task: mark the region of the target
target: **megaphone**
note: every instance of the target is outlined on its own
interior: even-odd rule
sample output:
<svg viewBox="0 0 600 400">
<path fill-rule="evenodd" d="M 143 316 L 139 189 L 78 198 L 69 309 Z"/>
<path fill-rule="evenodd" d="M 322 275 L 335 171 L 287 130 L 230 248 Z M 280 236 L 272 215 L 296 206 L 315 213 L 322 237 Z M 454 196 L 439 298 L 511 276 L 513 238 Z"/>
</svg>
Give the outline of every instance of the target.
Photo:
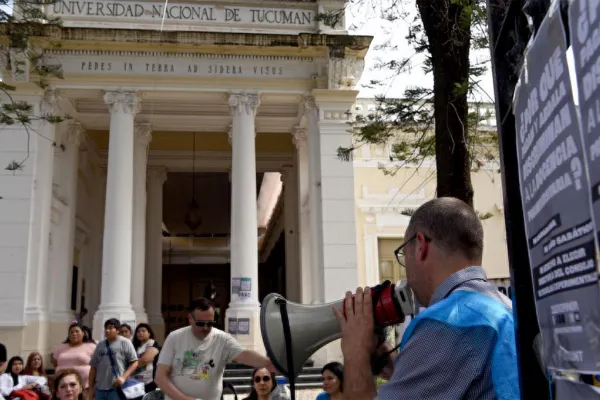
<svg viewBox="0 0 600 400">
<path fill-rule="evenodd" d="M 321 305 L 304 305 L 291 302 L 278 294 L 272 293 L 265 297 L 261 307 L 260 322 L 262 337 L 268 357 L 276 368 L 287 377 L 296 378 L 300 372 L 304 364 L 312 354 L 325 345 L 341 337 L 341 332 L 339 324 L 332 310 L 334 306 L 343 311 L 345 299 Z M 393 284 L 387 281 L 371 289 L 375 326 L 381 328 L 403 322 L 406 315 L 414 315 L 414 302 L 412 293 L 405 279 Z"/>
</svg>

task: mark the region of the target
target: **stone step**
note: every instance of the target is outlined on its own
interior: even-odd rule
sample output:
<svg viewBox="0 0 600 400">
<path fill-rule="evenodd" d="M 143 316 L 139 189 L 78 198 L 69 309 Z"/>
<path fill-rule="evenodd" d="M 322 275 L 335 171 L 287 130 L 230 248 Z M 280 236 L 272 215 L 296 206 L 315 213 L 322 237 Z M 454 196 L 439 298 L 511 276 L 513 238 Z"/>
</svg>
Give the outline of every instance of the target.
<svg viewBox="0 0 600 400">
<path fill-rule="evenodd" d="M 246 394 L 250 392 L 252 387 L 252 380 L 251 380 L 253 369 L 242 365 L 236 365 L 231 369 L 228 365 L 224 373 L 224 382 L 229 383 L 233 386 L 238 394 Z M 297 391 L 316 390 L 320 390 L 322 387 L 322 382 L 321 367 L 305 366 L 299 375 L 296 379 L 295 384 Z M 278 374 L 277 377 L 278 380 L 285 379 L 282 375 Z M 285 384 L 289 385 L 286 380 Z"/>
<path fill-rule="evenodd" d="M 322 385 L 321 383 L 315 383 L 305 382 L 303 383 L 296 383 L 295 386 L 297 391 L 300 390 L 312 389 L 315 390 L 321 389 Z M 250 392 L 252 387 L 249 383 L 247 384 L 233 384 L 237 394 L 245 394 Z M 230 390 L 226 390 L 223 392 L 227 394 L 231 393 Z"/>
<path fill-rule="evenodd" d="M 243 368 L 239 367 L 237 368 L 226 368 L 224 374 L 225 377 L 237 377 L 242 376 L 249 377 L 252 375 L 253 369 L 248 367 Z M 304 367 L 300 374 L 303 375 L 307 374 L 314 375 L 321 375 L 321 368 L 317 367 Z"/>
<path fill-rule="evenodd" d="M 296 390 L 296 400 L 314 400 L 318 394 L 322 392 L 322 388 L 314 389 L 309 388 L 305 389 Z M 225 392 L 223 396 L 223 400 L 235 400 L 234 396 L 228 392 Z M 245 396 L 244 394 L 240 395 L 238 392 L 238 400 L 242 400 Z"/>
<path fill-rule="evenodd" d="M 296 383 L 302 383 L 300 382 L 309 383 L 316 383 L 321 384 L 322 378 L 321 374 L 315 375 L 317 374 L 300 374 L 296 379 Z M 251 380 L 251 374 L 246 376 L 224 376 L 224 381 L 229 382 L 233 384 L 250 384 Z M 278 380 L 284 377 L 282 376 L 277 376 Z"/>
</svg>

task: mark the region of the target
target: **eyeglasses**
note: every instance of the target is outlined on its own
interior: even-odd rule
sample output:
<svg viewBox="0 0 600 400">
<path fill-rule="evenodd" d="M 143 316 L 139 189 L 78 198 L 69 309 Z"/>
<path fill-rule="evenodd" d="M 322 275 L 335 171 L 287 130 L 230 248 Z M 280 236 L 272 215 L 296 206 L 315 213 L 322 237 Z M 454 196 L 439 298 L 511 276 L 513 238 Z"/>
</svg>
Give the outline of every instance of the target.
<svg viewBox="0 0 600 400">
<path fill-rule="evenodd" d="M 216 321 L 197 321 L 193 315 L 192 314 L 192 319 L 193 319 L 196 326 L 199 327 L 203 328 L 204 327 L 212 327 L 216 326 Z"/>
<path fill-rule="evenodd" d="M 405 267 L 404 260 L 405 255 L 404 252 L 404 248 L 412 241 L 416 239 L 417 235 L 416 233 L 406 241 L 394 251 L 394 254 L 399 264 L 403 267 Z M 424 234 L 424 238 L 426 242 L 431 242 L 432 240 L 431 238 L 425 235 Z"/>
<path fill-rule="evenodd" d="M 262 376 L 262 381 L 266 383 L 271 381 L 271 377 L 269 376 Z M 256 376 L 254 379 L 255 384 L 256 383 L 260 383 L 261 382 L 261 378 L 260 376 Z"/>
<path fill-rule="evenodd" d="M 195 325 L 198 327 L 212 327 L 216 326 L 216 322 L 214 321 L 195 321 Z"/>
</svg>

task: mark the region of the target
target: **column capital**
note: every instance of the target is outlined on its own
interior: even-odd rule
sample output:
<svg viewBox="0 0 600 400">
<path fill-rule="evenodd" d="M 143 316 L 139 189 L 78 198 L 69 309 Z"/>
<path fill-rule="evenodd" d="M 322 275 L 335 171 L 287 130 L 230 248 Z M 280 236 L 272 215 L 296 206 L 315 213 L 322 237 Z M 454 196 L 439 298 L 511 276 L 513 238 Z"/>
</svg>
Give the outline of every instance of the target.
<svg viewBox="0 0 600 400">
<path fill-rule="evenodd" d="M 121 113 L 132 114 L 134 115 L 140 112 L 141 108 L 141 100 L 137 93 L 133 92 L 126 92 L 116 91 L 114 92 L 106 92 L 104 96 L 104 101 L 109 107 L 110 113 Z"/>
<path fill-rule="evenodd" d="M 250 115 L 254 116 L 258 107 L 260 104 L 260 99 L 259 95 L 255 94 L 241 94 L 233 93 L 229 95 L 229 106 L 233 115 L 240 115 L 244 113 Z"/>
<path fill-rule="evenodd" d="M 148 167 L 147 172 L 147 176 L 149 180 L 151 179 L 161 183 L 163 185 L 167 178 L 168 174 L 167 169 L 164 167 L 159 166 L 157 167 Z"/>
<path fill-rule="evenodd" d="M 305 110 L 307 111 L 316 109 L 317 107 L 315 99 L 313 96 L 305 96 L 304 101 Z"/>
<path fill-rule="evenodd" d="M 144 145 L 144 148 L 148 146 L 152 139 L 152 127 L 150 123 L 136 123 L 134 127 L 134 132 L 135 138 L 137 142 Z"/>
<path fill-rule="evenodd" d="M 82 125 L 79 121 L 74 121 L 69 124 L 67 131 L 67 139 L 68 143 L 73 145 L 77 149 L 80 145 L 82 140 L 85 133 L 85 130 Z"/>
<path fill-rule="evenodd" d="M 295 126 L 292 132 L 292 139 L 295 146 L 298 149 L 306 145 L 307 141 L 307 129 L 299 126 Z"/>
<path fill-rule="evenodd" d="M 58 112 L 60 108 L 60 103 L 63 99 L 58 89 L 52 88 L 45 92 L 40 105 L 42 115 L 43 114 L 48 114 L 52 115 Z"/>
</svg>

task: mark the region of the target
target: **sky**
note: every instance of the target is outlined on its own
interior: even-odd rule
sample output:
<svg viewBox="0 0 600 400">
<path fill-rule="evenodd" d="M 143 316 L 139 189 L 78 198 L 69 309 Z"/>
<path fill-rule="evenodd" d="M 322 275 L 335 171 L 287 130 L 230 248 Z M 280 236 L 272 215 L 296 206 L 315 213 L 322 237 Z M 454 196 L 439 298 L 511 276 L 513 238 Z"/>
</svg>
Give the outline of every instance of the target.
<svg viewBox="0 0 600 400">
<path fill-rule="evenodd" d="M 381 0 L 385 2 L 400 2 L 404 3 L 402 7 L 409 15 L 404 19 L 398 19 L 392 22 L 379 18 L 376 11 L 366 9 L 358 5 L 369 0 L 352 0 L 346 13 L 346 28 L 353 34 L 373 36 L 374 38 L 366 58 L 366 65 L 358 87 L 360 91 L 359 97 L 373 97 L 382 93 L 388 97 L 402 97 L 405 90 L 409 87 L 433 87 L 433 78 L 431 74 L 425 74 L 421 68 L 424 58 L 422 54 L 414 57 L 413 67 L 409 72 L 393 77 L 390 71 L 374 68 L 380 58 L 388 60 L 394 58 L 403 59 L 415 53 L 405 38 L 409 29 L 409 23 L 417 13 L 415 0 Z M 487 70 L 485 74 L 478 78 L 480 82 L 480 90 L 470 99 L 476 101 L 493 102 L 495 98 L 489 50 L 480 50 L 471 54 L 472 62 L 486 61 Z M 566 53 L 568 68 L 573 90 L 575 104 L 579 105 L 578 87 L 576 79 L 572 49 L 569 47 Z M 388 41 L 399 48 L 394 53 L 389 50 L 377 51 L 374 47 Z M 373 88 L 367 88 L 363 86 L 373 80 L 383 80 L 386 83 Z"/>
<path fill-rule="evenodd" d="M 353 34 L 373 36 L 374 38 L 366 58 L 366 65 L 359 85 L 360 97 L 372 97 L 378 94 L 384 94 L 388 97 L 402 97 L 405 89 L 411 86 L 419 86 L 432 87 L 433 79 L 431 74 L 425 75 L 421 67 L 424 57 L 419 55 L 413 57 L 411 70 L 397 76 L 393 77 L 390 71 L 386 71 L 375 68 L 378 58 L 388 60 L 392 58 L 401 59 L 411 56 L 415 53 L 405 38 L 408 32 L 409 24 L 413 19 L 417 12 L 414 0 L 400 0 L 403 4 L 401 8 L 409 14 L 406 18 L 392 22 L 379 18 L 378 12 L 365 6 L 363 1 L 350 2 L 346 14 L 346 27 Z M 482 90 L 476 94 L 473 100 L 493 102 L 494 94 L 491 66 L 488 61 L 488 70 L 485 75 L 479 78 Z M 472 54 L 472 61 L 478 62 L 491 59 L 488 50 Z M 388 41 L 399 48 L 395 52 L 388 49 L 382 51 L 376 51 L 375 46 L 386 43 Z M 369 83 L 372 79 L 385 81 L 385 83 L 375 88 L 365 88 L 364 85 Z"/>
</svg>

